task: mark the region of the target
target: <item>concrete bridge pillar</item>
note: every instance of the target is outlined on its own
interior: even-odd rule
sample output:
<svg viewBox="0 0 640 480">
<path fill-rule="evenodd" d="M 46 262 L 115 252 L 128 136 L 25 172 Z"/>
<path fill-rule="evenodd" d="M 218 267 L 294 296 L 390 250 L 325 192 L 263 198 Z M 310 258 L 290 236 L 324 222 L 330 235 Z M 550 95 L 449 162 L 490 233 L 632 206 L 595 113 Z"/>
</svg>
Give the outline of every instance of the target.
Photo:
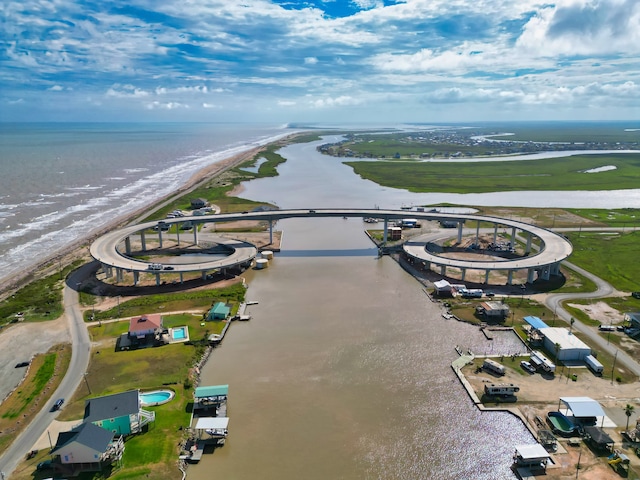
<svg viewBox="0 0 640 480">
<path fill-rule="evenodd" d="M 388 238 L 388 218 L 385 217 L 384 219 L 383 234 L 383 245 L 386 245 Z"/>
<path fill-rule="evenodd" d="M 125 250 L 127 255 L 131 255 L 131 241 L 130 236 L 127 236 L 125 239 Z"/>
<path fill-rule="evenodd" d="M 550 276 L 551 266 L 549 265 L 545 266 L 544 265 L 542 272 L 542 279 L 545 280 L 549 280 L 550 278 Z"/>
<path fill-rule="evenodd" d="M 163 243 L 162 230 L 159 226 L 158 228 L 158 232 L 159 244 L 159 248 L 161 248 L 163 247 Z"/>
<path fill-rule="evenodd" d="M 183 274 L 181 271 L 179 275 L 180 279 L 180 282 L 182 285 L 183 281 Z"/>
<path fill-rule="evenodd" d="M 479 236 L 480 222 L 478 219 L 477 223 L 476 232 L 475 244 L 478 246 L 479 246 Z"/>
<path fill-rule="evenodd" d="M 269 244 L 272 245 L 273 243 L 273 219 L 270 219 L 269 222 Z"/>
<path fill-rule="evenodd" d="M 146 238 L 144 230 L 140 232 L 141 247 L 143 251 L 146 251 Z"/>
<path fill-rule="evenodd" d="M 202 280 L 206 280 L 207 274 L 207 272 L 206 271 L 202 271 L 201 274 L 201 278 Z"/>
<path fill-rule="evenodd" d="M 528 231 L 527 240 L 525 251 L 525 254 L 529 254 L 531 252 L 532 240 L 532 234 L 529 232 Z"/>
<path fill-rule="evenodd" d="M 535 269 L 533 268 L 529 268 L 528 270 L 527 279 L 527 283 L 533 283 L 535 279 Z"/>
<path fill-rule="evenodd" d="M 489 283 L 489 280 L 490 270 L 487 269 L 485 272 L 485 276 L 484 283 L 487 284 Z"/>
<path fill-rule="evenodd" d="M 516 244 L 516 227 L 512 227 L 511 234 L 511 244 L 512 248 L 515 248 Z"/>
<path fill-rule="evenodd" d="M 160 273 L 157 273 L 155 274 L 156 278 L 156 286 L 159 286 L 161 284 L 160 277 Z"/>
<path fill-rule="evenodd" d="M 135 271 L 133 273 L 133 279 L 134 285 L 137 285 L 139 281 L 139 272 Z"/>
<path fill-rule="evenodd" d="M 460 221 L 458 221 L 458 229 L 457 242 L 460 243 L 461 243 L 462 239 L 462 235 L 463 223 Z"/>
<path fill-rule="evenodd" d="M 508 285 L 512 285 L 513 279 L 513 270 L 509 270 L 508 273 L 507 283 Z"/>
<path fill-rule="evenodd" d="M 123 280 L 123 270 L 120 268 L 116 268 L 116 281 L 118 282 L 122 282 Z"/>
<path fill-rule="evenodd" d="M 465 279 L 466 274 L 466 270 L 467 269 L 463 268 L 461 270 L 461 280 L 464 281 Z"/>
<path fill-rule="evenodd" d="M 108 276 L 108 268 L 109 268 L 107 264 L 102 263 L 101 266 L 103 273 L 106 276 Z"/>
<path fill-rule="evenodd" d="M 498 243 L 497 242 L 498 224 L 494 224 L 494 229 L 493 242 L 496 243 Z"/>
<path fill-rule="evenodd" d="M 192 223 L 192 224 L 194 239 L 194 245 L 198 246 L 198 230 L 196 222 Z"/>
<path fill-rule="evenodd" d="M 440 273 L 442 276 L 446 276 L 446 267 L 445 265 L 441 265 L 440 268 Z"/>
<path fill-rule="evenodd" d="M 551 269 L 551 274 L 554 275 L 559 275 L 560 273 L 560 262 L 556 262 L 550 267 Z"/>
</svg>

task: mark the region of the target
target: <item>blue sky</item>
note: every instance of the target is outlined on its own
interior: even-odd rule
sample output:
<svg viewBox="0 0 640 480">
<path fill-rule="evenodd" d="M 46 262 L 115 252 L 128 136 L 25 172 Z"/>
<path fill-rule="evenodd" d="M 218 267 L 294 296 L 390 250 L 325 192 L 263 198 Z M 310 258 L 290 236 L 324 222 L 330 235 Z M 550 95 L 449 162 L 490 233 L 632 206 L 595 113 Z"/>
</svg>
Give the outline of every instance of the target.
<svg viewBox="0 0 640 480">
<path fill-rule="evenodd" d="M 506 120 L 620 120 L 640 118 L 640 3 L 636 0 L 559 0 L 553 3 L 528 0 L 130 0 L 126 2 L 55 0 L 0 0 L 0 121 L 148 121 L 285 122 L 452 122 Z"/>
</svg>

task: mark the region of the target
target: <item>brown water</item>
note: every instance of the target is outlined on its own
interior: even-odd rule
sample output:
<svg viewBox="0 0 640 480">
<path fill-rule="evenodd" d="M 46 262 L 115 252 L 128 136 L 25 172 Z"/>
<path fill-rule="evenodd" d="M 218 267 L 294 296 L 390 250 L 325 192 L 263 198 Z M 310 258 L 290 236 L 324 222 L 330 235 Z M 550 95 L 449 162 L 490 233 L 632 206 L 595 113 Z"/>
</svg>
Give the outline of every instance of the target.
<svg viewBox="0 0 640 480">
<path fill-rule="evenodd" d="M 283 251 L 277 255 L 268 269 L 254 273 L 246 297 L 260 303 L 250 307 L 251 322 L 233 324 L 223 344 L 214 351 L 203 371 L 201 385 L 229 384 L 228 416 L 230 433 L 226 445 L 188 468 L 188 479 L 211 479 L 494 479 L 515 478 L 509 468 L 514 445 L 535 442 L 517 418 L 505 413 L 481 413 L 475 408 L 449 366 L 456 357 L 454 345 L 482 352 L 490 347 L 476 327 L 443 319 L 438 306 L 430 301 L 419 284 L 388 257 L 378 259 L 363 231 L 363 223 L 354 219 L 283 220 L 278 227 L 284 231 Z M 512 351 L 518 347 L 506 340 L 497 347 Z"/>
</svg>

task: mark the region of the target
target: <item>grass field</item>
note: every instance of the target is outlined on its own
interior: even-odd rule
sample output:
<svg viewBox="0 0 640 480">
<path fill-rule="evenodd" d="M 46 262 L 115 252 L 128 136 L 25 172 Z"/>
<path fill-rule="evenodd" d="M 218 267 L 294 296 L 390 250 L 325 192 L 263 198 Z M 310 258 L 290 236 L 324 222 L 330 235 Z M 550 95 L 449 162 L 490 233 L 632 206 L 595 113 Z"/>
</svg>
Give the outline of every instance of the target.
<svg viewBox="0 0 640 480">
<path fill-rule="evenodd" d="M 578 155 L 563 158 L 501 162 L 469 162 L 461 160 L 443 163 L 419 162 L 350 161 L 345 163 L 353 168 L 354 172 L 364 178 L 384 186 L 402 189 L 415 192 L 481 193 L 507 191 L 532 191 L 615 190 L 636 188 L 640 183 L 640 154 Z M 583 173 L 587 170 L 594 169 L 606 165 L 616 166 L 615 170 L 604 171 L 599 173 Z"/>
<path fill-rule="evenodd" d="M 629 232 L 572 232 L 567 235 L 574 247 L 570 261 L 612 284 L 617 289 L 628 292 L 640 290 L 640 264 L 637 260 L 638 244 L 640 240 L 640 231 L 633 231 Z"/>
</svg>

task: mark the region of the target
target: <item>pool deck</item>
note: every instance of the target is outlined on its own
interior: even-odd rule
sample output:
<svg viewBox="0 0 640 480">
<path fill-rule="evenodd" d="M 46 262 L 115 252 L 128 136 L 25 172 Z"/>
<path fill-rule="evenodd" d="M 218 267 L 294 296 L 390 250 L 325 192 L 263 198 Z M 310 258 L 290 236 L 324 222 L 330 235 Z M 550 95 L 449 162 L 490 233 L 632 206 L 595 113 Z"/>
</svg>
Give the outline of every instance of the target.
<svg viewBox="0 0 640 480">
<path fill-rule="evenodd" d="M 169 339 L 170 339 L 169 343 L 173 344 L 174 343 L 183 343 L 189 341 L 190 337 L 189 336 L 189 331 L 188 326 L 181 326 L 179 327 L 169 328 Z M 174 338 L 174 331 L 179 330 L 181 330 L 184 329 L 184 334 L 185 334 L 183 338 Z"/>
</svg>

